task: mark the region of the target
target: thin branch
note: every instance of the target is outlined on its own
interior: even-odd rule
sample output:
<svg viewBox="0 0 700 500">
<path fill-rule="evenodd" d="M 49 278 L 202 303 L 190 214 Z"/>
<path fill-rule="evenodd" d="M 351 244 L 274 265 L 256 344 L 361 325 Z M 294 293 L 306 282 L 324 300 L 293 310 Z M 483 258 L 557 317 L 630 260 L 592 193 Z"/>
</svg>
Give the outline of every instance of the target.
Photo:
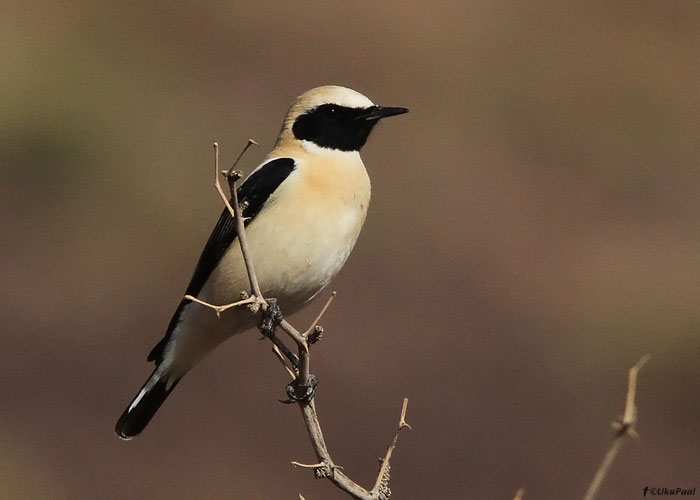
<svg viewBox="0 0 700 500">
<path fill-rule="evenodd" d="M 280 350 L 277 346 L 273 344 L 272 349 L 273 352 L 280 362 L 293 381 L 296 377 L 296 374 L 294 372 L 287 364 L 287 360 L 282 354 Z"/>
<path fill-rule="evenodd" d="M 338 292 L 333 291 L 329 297 L 325 305 L 306 331 L 302 335 L 303 338 L 308 339 L 310 334 L 314 332 L 320 321 L 332 303 Z"/>
<path fill-rule="evenodd" d="M 651 355 L 644 355 L 637 364 L 629 370 L 628 391 L 626 401 L 625 409 L 622 421 L 616 425 L 618 433 L 630 432 L 634 432 L 634 425 L 636 424 L 637 408 L 635 403 L 637 383 L 638 373 L 643 366 L 649 361 Z"/>
<path fill-rule="evenodd" d="M 300 332 L 285 319 L 283 319 L 279 324 L 279 328 L 285 332 L 297 345 L 299 362 L 297 380 L 300 386 L 309 386 L 311 380 L 310 365 L 310 360 L 309 345 L 304 335 Z M 268 307 L 267 303 L 265 302 L 262 306 L 263 311 Z M 250 272 L 255 276 L 255 271 Z"/>
<path fill-rule="evenodd" d="M 524 488 L 519 488 L 516 493 L 515 498 L 514 496 L 513 500 L 522 500 L 524 495 Z"/>
<path fill-rule="evenodd" d="M 320 467 L 324 467 L 326 464 L 322 462 L 314 464 L 304 464 L 296 461 L 292 461 L 291 464 L 292 465 L 296 467 L 305 468 L 311 468 L 315 469 Z"/>
<path fill-rule="evenodd" d="M 218 144 L 214 142 L 215 156 L 215 187 L 235 221 L 238 240 L 250 283 L 251 289 L 251 295 L 257 298 L 257 302 L 261 305 L 266 304 L 261 292 L 257 277 L 253 269 L 253 260 L 244 235 L 245 225 L 238 200 L 237 191 L 234 186 L 235 181 L 240 178 L 240 174 L 236 173 L 233 169 L 247 149 L 253 144 L 258 144 L 250 138 L 236 161 L 228 171 L 224 175 L 228 183 L 233 204 L 229 203 L 228 198 L 224 193 L 221 187 L 219 179 L 219 154 Z"/>
<path fill-rule="evenodd" d="M 231 166 L 228 171 L 226 171 L 225 177 L 228 179 L 234 171 L 235 168 L 249 148 L 254 145 L 259 147 L 259 143 L 254 140 L 249 138 L 246 144 L 239 154 L 238 156 Z M 233 190 L 233 183 L 229 183 L 230 190 Z M 231 192 L 231 196 L 233 196 L 233 192 Z"/>
<path fill-rule="evenodd" d="M 204 306 L 208 307 L 214 310 L 219 318 L 221 312 L 231 308 L 249 304 L 256 302 L 256 298 L 253 296 L 231 303 L 223 305 L 216 305 L 209 303 L 191 295 L 188 294 L 183 297 Z"/>
<path fill-rule="evenodd" d="M 641 358 L 637 364 L 630 368 L 628 378 L 628 389 L 624 413 L 622 419 L 614 422 L 613 426 L 616 431 L 615 437 L 610 447 L 606 453 L 584 497 L 584 500 L 594 500 L 598 495 L 600 488 L 621 448 L 624 438 L 627 436 L 638 437 L 635 430 L 637 411 L 635 402 L 638 373 L 651 357 L 647 354 Z"/>
<path fill-rule="evenodd" d="M 389 489 L 390 467 L 390 460 L 397 443 L 399 433 L 405 428 L 411 429 L 410 425 L 405 420 L 406 413 L 407 411 L 408 399 L 404 398 L 400 417 L 398 427 L 393 439 L 392 443 L 388 446 L 386 454 L 383 460 L 374 486 L 371 492 L 379 498 L 389 498 L 391 493 Z"/>
<path fill-rule="evenodd" d="M 279 326 L 284 332 L 298 344 L 301 343 L 305 343 L 304 335 L 300 332 L 288 322 L 286 320 L 282 320 Z"/>
</svg>

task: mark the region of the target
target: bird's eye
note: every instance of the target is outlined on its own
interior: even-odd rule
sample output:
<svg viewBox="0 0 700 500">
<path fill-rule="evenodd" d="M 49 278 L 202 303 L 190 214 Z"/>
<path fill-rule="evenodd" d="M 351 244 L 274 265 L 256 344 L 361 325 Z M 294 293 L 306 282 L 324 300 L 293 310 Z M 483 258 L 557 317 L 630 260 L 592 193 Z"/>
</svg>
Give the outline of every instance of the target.
<svg viewBox="0 0 700 500">
<path fill-rule="evenodd" d="M 324 113 L 327 117 L 332 118 L 334 118 L 338 116 L 339 107 L 335 105 L 327 105 L 324 109 Z"/>
</svg>

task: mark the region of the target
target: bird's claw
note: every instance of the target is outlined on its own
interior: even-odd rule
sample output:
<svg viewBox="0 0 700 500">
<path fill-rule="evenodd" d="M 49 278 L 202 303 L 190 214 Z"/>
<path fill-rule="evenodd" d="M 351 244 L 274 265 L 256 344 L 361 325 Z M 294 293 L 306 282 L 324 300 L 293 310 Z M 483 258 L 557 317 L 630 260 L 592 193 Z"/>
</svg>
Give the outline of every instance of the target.
<svg viewBox="0 0 700 500">
<path fill-rule="evenodd" d="M 286 388 L 287 395 L 288 399 L 280 401 L 283 403 L 288 404 L 311 401 L 310 400 L 314 397 L 318 383 L 318 378 L 311 373 L 307 384 L 300 384 L 298 378 L 291 382 Z"/>
<path fill-rule="evenodd" d="M 263 312 L 259 328 L 262 334 L 266 337 L 273 337 L 275 329 L 283 320 L 283 315 L 276 298 L 271 298 L 267 299 L 268 306 L 264 312 Z"/>
</svg>

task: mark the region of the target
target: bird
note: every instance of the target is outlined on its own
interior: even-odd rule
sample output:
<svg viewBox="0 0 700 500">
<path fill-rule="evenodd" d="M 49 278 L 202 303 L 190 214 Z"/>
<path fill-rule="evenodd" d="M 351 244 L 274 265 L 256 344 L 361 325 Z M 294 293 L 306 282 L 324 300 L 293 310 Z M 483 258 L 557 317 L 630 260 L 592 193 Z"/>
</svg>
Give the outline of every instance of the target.
<svg viewBox="0 0 700 500">
<path fill-rule="evenodd" d="M 246 226 L 245 233 L 262 294 L 276 299 L 281 310 L 287 315 L 297 311 L 321 292 L 342 268 L 353 248 L 366 218 L 371 192 L 370 179 L 359 153 L 374 128 L 381 119 L 409 112 L 407 108 L 379 106 L 357 91 L 337 85 L 324 85 L 305 92 L 292 101 L 274 146 L 263 162 L 248 175 L 236 191 Z M 115 431 L 120 438 L 128 440 L 138 435 L 146 426 L 180 380 L 213 349 L 232 336 L 255 326 L 255 317 L 246 309 L 230 308 L 218 315 L 210 308 L 186 297 L 191 295 L 206 303 L 220 305 L 237 301 L 250 286 L 241 251 L 238 245 L 235 221 L 228 210 L 224 209 L 203 249 L 185 294 L 168 325 L 165 335 L 153 348 L 147 358 L 156 364 L 153 372 L 117 421 Z"/>
</svg>

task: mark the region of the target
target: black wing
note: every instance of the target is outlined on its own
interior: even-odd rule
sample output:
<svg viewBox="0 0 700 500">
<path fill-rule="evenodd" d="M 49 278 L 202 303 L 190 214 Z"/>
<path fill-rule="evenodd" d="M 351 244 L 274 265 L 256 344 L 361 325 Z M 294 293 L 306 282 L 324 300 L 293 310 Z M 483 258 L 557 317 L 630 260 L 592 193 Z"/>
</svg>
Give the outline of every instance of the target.
<svg viewBox="0 0 700 500">
<path fill-rule="evenodd" d="M 246 226 L 255 218 L 271 195 L 296 167 L 293 158 L 277 158 L 268 161 L 251 174 L 237 190 L 238 201 L 244 208 L 242 214 L 246 219 Z M 197 296 L 223 255 L 236 238 L 235 222 L 228 209 L 224 208 L 215 227 L 208 240 L 202 252 L 190 282 L 186 290 L 187 295 Z M 183 298 L 170 322 L 165 336 L 152 350 L 148 356 L 148 361 L 161 361 L 163 350 L 169 339 L 171 333 L 179 321 L 183 308 L 192 301 Z"/>
</svg>

